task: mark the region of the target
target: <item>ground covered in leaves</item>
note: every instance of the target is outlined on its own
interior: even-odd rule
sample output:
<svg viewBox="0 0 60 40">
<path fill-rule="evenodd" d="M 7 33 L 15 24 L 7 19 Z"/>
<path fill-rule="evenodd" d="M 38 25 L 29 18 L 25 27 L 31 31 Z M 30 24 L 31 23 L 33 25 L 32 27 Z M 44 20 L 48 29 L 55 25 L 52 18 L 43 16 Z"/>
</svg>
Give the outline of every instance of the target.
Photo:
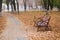
<svg viewBox="0 0 60 40">
<path fill-rule="evenodd" d="M 3 16 L 0 17 L 0 34 L 3 32 L 6 26 L 6 15 L 4 13 Z"/>
<path fill-rule="evenodd" d="M 51 27 L 52 31 L 43 31 L 45 32 L 41 31 L 38 32 L 36 31 L 37 27 L 34 27 L 34 21 L 33 23 L 34 17 L 35 15 L 36 17 L 37 18 L 42 16 L 46 13 L 45 12 L 37 11 L 31 11 L 29 12 L 21 12 L 18 14 L 13 14 L 13 15 L 23 22 L 26 26 L 26 30 L 28 37 L 27 35 L 28 38 L 26 39 L 31 40 L 60 40 L 60 12 L 55 11 L 57 12 L 53 11 L 55 12 L 49 12 L 49 16 L 51 16 L 50 23 L 49 23 Z"/>
</svg>

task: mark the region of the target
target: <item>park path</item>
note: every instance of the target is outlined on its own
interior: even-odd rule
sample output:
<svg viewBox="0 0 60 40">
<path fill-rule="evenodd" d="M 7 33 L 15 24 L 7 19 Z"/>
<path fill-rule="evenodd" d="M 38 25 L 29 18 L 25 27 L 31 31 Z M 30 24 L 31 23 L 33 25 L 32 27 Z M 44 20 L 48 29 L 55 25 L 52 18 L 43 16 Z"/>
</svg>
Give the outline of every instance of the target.
<svg viewBox="0 0 60 40">
<path fill-rule="evenodd" d="M 26 34 L 25 29 L 23 25 L 25 25 L 20 21 L 18 21 L 18 19 L 8 14 L 6 15 L 7 17 L 7 26 L 3 33 L 2 34 L 2 38 L 0 40 L 26 40 L 25 36 L 26 38 Z"/>
</svg>

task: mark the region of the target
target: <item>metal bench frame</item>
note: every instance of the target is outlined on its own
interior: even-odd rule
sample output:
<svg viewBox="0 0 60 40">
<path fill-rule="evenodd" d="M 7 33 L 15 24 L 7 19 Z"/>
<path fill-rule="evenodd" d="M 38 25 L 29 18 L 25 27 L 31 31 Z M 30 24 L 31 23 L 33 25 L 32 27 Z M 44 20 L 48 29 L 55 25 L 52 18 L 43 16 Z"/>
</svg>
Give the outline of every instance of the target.
<svg viewBox="0 0 60 40">
<path fill-rule="evenodd" d="M 37 27 L 38 27 L 37 30 L 38 32 L 40 27 L 45 27 L 46 32 L 47 31 L 52 29 L 51 28 L 49 24 L 51 17 L 49 17 L 48 21 L 46 26 L 37 25 L 38 20 L 42 19 L 40 18 L 36 18 L 36 16 L 34 16 L 34 21 L 33 19 L 34 23 L 34 26 Z"/>
</svg>

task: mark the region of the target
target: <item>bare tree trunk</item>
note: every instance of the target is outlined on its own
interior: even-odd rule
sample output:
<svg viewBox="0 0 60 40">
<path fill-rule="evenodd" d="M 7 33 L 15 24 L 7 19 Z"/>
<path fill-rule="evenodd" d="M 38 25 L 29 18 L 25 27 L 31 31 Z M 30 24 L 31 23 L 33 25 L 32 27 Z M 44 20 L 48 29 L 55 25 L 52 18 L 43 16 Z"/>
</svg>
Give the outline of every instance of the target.
<svg viewBox="0 0 60 40">
<path fill-rule="evenodd" d="M 1 14 L 2 8 L 2 0 L 0 0 L 0 16 L 2 16 L 2 12 Z"/>
<path fill-rule="evenodd" d="M 26 1 L 29 3 L 27 3 L 30 11 L 31 8 L 33 8 L 33 1 L 31 0 Z"/>
<path fill-rule="evenodd" d="M 19 3 L 17 1 L 17 8 L 19 14 Z"/>
<path fill-rule="evenodd" d="M 13 5 L 12 0 L 11 1 L 11 7 L 13 13 Z"/>
<path fill-rule="evenodd" d="M 24 4 L 24 9 L 26 12 L 26 0 L 23 0 Z"/>
<path fill-rule="evenodd" d="M 2 10 L 2 0 L 0 0 L 0 13 Z"/>
<path fill-rule="evenodd" d="M 43 0 L 45 10 L 46 8 L 47 10 L 47 5 L 46 0 Z"/>
<path fill-rule="evenodd" d="M 38 8 L 38 0 L 34 0 L 35 2 L 36 8 Z"/>
<path fill-rule="evenodd" d="M 53 9 L 53 0 L 48 0 L 48 11 L 49 9 L 49 5 L 51 10 Z"/>
<path fill-rule="evenodd" d="M 47 9 L 46 12 L 46 14 L 48 14 L 49 8 L 49 6 L 52 11 L 53 7 L 53 0 L 46 0 L 48 1 L 44 0 L 43 0 L 45 9 Z"/>
<path fill-rule="evenodd" d="M 18 0 L 16 0 L 17 4 L 17 10 L 19 14 L 19 5 Z"/>
<path fill-rule="evenodd" d="M 9 9 L 9 2 L 10 1 L 6 0 L 7 8 L 8 11 Z"/>
<path fill-rule="evenodd" d="M 11 5 L 12 11 L 16 11 L 16 5 L 15 0 L 11 0 Z"/>
<path fill-rule="evenodd" d="M 13 5 L 14 11 L 16 11 L 16 7 L 15 0 L 13 0 Z"/>
</svg>

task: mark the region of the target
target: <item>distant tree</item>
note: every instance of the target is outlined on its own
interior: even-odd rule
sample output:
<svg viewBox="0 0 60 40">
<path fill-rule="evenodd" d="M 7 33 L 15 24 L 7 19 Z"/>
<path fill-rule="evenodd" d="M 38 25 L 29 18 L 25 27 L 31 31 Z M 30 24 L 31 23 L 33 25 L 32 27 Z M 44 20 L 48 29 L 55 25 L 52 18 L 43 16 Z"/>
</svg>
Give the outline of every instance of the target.
<svg viewBox="0 0 60 40">
<path fill-rule="evenodd" d="M 9 4 L 10 4 L 12 0 L 6 0 L 7 8 L 8 11 L 9 9 Z"/>
<path fill-rule="evenodd" d="M 24 8 L 26 12 L 26 0 L 23 0 L 24 4 Z"/>
<path fill-rule="evenodd" d="M 15 10 L 16 12 L 16 9 L 19 13 L 19 5 L 18 0 L 6 0 L 7 8 L 8 11 L 9 9 L 9 4 L 11 4 L 11 8 L 13 12 Z M 5 2 L 5 1 L 4 0 L 4 2 Z"/>
<path fill-rule="evenodd" d="M 60 0 L 57 0 L 57 7 L 59 10 L 60 12 Z"/>
<path fill-rule="evenodd" d="M 38 7 L 38 0 L 35 0 L 35 3 L 37 9 Z"/>
<path fill-rule="evenodd" d="M 51 10 L 53 9 L 53 0 L 48 0 L 48 11 L 49 9 L 49 5 Z"/>
<path fill-rule="evenodd" d="M 52 10 L 53 6 L 53 0 L 43 0 L 45 9 L 49 10 L 49 5 L 51 10 Z"/>
<path fill-rule="evenodd" d="M 3 3 L 6 3 L 6 0 L 3 0 Z"/>
<path fill-rule="evenodd" d="M 43 0 L 44 6 L 44 7 L 46 10 L 46 16 L 48 13 L 49 9 L 51 9 L 52 11 L 53 7 L 53 0 Z"/>
<path fill-rule="evenodd" d="M 17 8 L 18 14 L 19 12 L 19 0 L 16 0 L 17 6 L 16 4 Z"/>
<path fill-rule="evenodd" d="M 46 0 L 43 0 L 45 10 L 46 8 L 47 10 L 47 4 Z"/>
<path fill-rule="evenodd" d="M 14 9 L 16 12 L 16 5 L 15 1 L 17 0 L 12 0 L 13 11 Z"/>
<path fill-rule="evenodd" d="M 2 10 L 2 0 L 0 0 L 0 13 Z"/>
<path fill-rule="evenodd" d="M 2 12 L 1 14 L 2 8 L 2 0 L 0 0 L 0 16 L 2 16 Z"/>
<path fill-rule="evenodd" d="M 13 13 L 13 1 L 11 0 L 11 4 L 10 2 L 12 11 Z"/>
</svg>

